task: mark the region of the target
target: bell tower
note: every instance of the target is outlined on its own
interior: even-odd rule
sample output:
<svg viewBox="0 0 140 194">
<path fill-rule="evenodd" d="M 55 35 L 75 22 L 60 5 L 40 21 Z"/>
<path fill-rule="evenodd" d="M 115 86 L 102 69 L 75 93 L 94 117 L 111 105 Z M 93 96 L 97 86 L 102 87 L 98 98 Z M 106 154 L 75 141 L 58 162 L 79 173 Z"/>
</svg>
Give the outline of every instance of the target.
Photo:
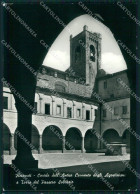
<svg viewBox="0 0 140 194">
<path fill-rule="evenodd" d="M 86 81 L 86 84 L 89 85 L 94 86 L 96 76 L 98 71 L 101 67 L 101 34 L 97 33 L 93 33 L 89 31 L 88 32 L 88 28 L 86 25 L 83 27 L 83 31 L 74 37 L 70 36 L 70 66 L 73 70 L 75 73 L 75 75 L 79 76 Z"/>
</svg>

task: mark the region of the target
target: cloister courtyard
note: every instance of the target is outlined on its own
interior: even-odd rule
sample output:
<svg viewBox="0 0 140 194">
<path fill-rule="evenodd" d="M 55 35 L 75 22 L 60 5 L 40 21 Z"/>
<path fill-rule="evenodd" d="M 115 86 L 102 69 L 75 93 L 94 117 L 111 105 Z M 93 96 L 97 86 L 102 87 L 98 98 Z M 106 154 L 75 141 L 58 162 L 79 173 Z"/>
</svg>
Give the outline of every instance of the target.
<svg viewBox="0 0 140 194">
<path fill-rule="evenodd" d="M 124 160 L 128 160 L 130 159 L 130 155 L 129 154 L 121 156 L 120 155 L 116 156 L 105 156 L 105 154 L 103 153 L 46 153 L 44 154 L 33 154 L 34 158 L 39 161 L 39 169 L 47 169 L 54 168 L 67 167 L 71 167 L 83 165 L 92 164 L 101 164 L 105 162 L 110 162 L 108 163 L 116 162 Z M 13 159 L 15 158 L 15 155 L 4 155 L 4 164 L 11 164 Z M 107 168 L 106 170 L 108 170 Z"/>
<path fill-rule="evenodd" d="M 122 161 L 129 161 L 130 157 L 129 154 L 121 156 L 107 156 L 103 153 L 46 153 L 44 154 L 33 154 L 34 158 L 38 160 L 38 169 L 34 169 L 26 170 L 24 174 L 32 173 L 32 178 L 29 178 L 33 183 L 35 180 L 40 183 L 36 185 L 38 190 L 42 189 L 43 190 L 47 189 L 59 191 L 57 190 L 72 190 L 70 187 L 60 176 L 64 176 L 65 181 L 72 181 L 73 183 L 72 185 L 77 189 L 89 189 L 93 190 L 104 189 L 110 190 L 105 181 L 109 183 L 116 189 L 120 188 L 125 190 L 129 181 L 125 174 L 126 166 Z M 17 180 L 19 181 L 24 178 L 14 178 L 13 180 L 9 178 L 12 167 L 10 170 L 10 165 L 6 164 L 12 164 L 12 161 L 15 157 L 15 155 L 4 155 L 4 169 L 5 175 L 4 177 L 5 183 L 10 180 L 13 184 L 13 186 L 5 184 L 5 188 L 10 189 L 25 189 L 32 190 L 31 186 L 28 184 L 16 184 Z M 53 186 L 53 182 L 57 182 Z M 47 182 L 52 181 L 51 184 Z M 126 179 L 128 182 L 125 184 Z M 15 173 L 14 169 L 12 173 Z M 49 175 L 49 177 L 46 176 Z M 61 182 L 61 184 L 58 183 Z"/>
</svg>

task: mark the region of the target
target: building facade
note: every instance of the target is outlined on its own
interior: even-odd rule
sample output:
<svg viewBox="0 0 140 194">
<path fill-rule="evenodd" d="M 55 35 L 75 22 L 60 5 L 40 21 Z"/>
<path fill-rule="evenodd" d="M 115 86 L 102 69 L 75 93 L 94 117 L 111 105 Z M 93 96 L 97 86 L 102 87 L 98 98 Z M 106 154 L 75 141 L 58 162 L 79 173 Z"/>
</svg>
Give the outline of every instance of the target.
<svg viewBox="0 0 140 194">
<path fill-rule="evenodd" d="M 83 31 L 74 37 L 70 36 L 70 68 L 64 72 L 44 66 L 40 69 L 37 78 L 37 82 L 34 107 L 35 106 L 37 113 L 33 114 L 32 131 L 32 138 L 31 142 L 33 146 L 33 153 L 58 152 L 96 152 L 105 147 L 104 146 L 93 132 L 93 130 L 100 134 L 108 142 L 125 142 L 129 146 L 129 133 L 127 129 L 125 129 L 117 118 L 119 116 L 124 119 L 129 125 L 130 119 L 130 99 L 128 93 L 116 82 L 117 78 L 121 78 L 124 82 L 128 84 L 127 73 L 126 71 L 119 72 L 112 75 L 103 73 L 101 75 L 101 35 L 98 33 L 93 33 L 89 32 L 87 26 L 84 26 Z M 4 84 L 3 97 L 4 95 L 3 106 L 4 110 L 3 117 L 3 136 L 4 154 L 12 154 L 16 153 L 18 129 L 17 128 L 17 113 L 14 98 L 8 87 Z M 95 92 L 115 111 L 111 113 L 100 103 L 99 99 L 93 98 L 93 92 Z"/>
<path fill-rule="evenodd" d="M 115 142 L 121 142 L 127 144 L 127 150 L 129 153 L 130 147 L 130 135 L 129 128 L 126 126 L 130 126 L 130 95 L 126 88 L 120 83 L 120 81 L 125 84 L 129 87 L 129 84 L 127 74 L 127 70 L 126 70 L 112 74 L 103 74 L 98 76 L 97 79 L 97 93 L 104 102 L 105 103 L 102 103 L 100 108 L 101 110 L 101 114 L 96 117 L 96 121 L 94 125 L 95 130 L 98 126 L 99 129 L 99 122 L 100 124 L 100 134 L 108 143 Z M 102 145 L 101 147 L 106 147 Z M 119 121 L 122 120 L 123 122 Z"/>
</svg>

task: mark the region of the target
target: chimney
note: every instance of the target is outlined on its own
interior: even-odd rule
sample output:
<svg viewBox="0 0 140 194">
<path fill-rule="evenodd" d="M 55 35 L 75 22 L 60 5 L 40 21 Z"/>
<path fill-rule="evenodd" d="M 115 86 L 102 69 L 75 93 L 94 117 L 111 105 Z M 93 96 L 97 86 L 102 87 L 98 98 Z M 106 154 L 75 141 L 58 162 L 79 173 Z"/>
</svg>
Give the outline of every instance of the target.
<svg viewBox="0 0 140 194">
<path fill-rule="evenodd" d="M 86 24 L 83 28 L 83 31 L 87 31 L 88 30 L 88 26 Z"/>
<path fill-rule="evenodd" d="M 73 37 L 73 35 L 70 35 L 70 41 Z"/>
</svg>

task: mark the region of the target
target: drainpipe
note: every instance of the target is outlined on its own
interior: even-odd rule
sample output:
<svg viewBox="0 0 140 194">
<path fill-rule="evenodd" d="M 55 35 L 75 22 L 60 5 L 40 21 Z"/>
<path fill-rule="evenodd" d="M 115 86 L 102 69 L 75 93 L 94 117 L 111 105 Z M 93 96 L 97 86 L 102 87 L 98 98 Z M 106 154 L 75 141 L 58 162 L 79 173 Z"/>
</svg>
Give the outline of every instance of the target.
<svg viewBox="0 0 140 194">
<path fill-rule="evenodd" d="M 86 120 L 85 117 L 85 113 L 84 115 L 85 111 L 84 109 L 85 107 L 85 103 L 82 102 L 82 119 L 85 120 Z"/>
<path fill-rule="evenodd" d="M 54 115 L 54 105 L 55 99 L 51 94 L 52 102 L 52 115 Z"/>
<path fill-rule="evenodd" d="M 92 122 L 93 118 L 93 106 L 91 104 L 91 112 L 90 119 Z"/>
<path fill-rule="evenodd" d="M 65 105 L 66 103 L 63 98 L 61 98 L 63 102 L 63 117 L 65 118 L 66 117 L 65 112 Z"/>
<path fill-rule="evenodd" d="M 74 119 L 75 115 L 75 103 L 76 102 L 72 101 L 73 105 L 73 115 L 72 115 Z"/>
</svg>

